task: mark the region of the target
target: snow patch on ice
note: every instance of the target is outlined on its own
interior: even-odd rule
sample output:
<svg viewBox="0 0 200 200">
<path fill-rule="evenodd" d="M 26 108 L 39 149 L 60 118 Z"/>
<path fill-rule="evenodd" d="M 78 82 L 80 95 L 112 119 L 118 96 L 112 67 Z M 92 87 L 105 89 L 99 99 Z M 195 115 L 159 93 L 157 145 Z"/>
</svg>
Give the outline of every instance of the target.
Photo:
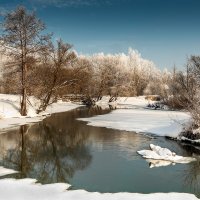
<svg viewBox="0 0 200 200">
<path fill-rule="evenodd" d="M 197 158 L 189 157 L 185 157 L 177 155 L 173 152 L 166 148 L 162 148 L 162 147 L 151 144 L 150 145 L 151 150 L 141 150 L 136 152 L 144 158 L 149 159 L 159 160 L 168 161 L 174 163 L 180 163 L 184 164 L 189 163 L 197 160 L 195 159 Z M 168 164 L 170 163 L 166 163 L 164 164 Z"/>
</svg>

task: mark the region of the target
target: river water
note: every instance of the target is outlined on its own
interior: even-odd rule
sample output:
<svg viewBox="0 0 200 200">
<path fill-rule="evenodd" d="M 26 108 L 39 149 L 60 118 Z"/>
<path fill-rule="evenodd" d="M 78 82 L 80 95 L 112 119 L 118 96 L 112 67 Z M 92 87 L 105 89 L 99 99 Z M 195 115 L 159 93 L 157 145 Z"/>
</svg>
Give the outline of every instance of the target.
<svg viewBox="0 0 200 200">
<path fill-rule="evenodd" d="M 200 161 L 195 162 L 188 164 L 179 164 L 160 167 L 156 167 L 151 161 L 147 161 L 136 153 L 137 150 L 148 149 L 151 143 L 168 148 L 180 155 L 187 156 L 200 156 L 200 150 L 197 149 L 190 145 L 167 139 L 163 137 L 147 136 L 129 132 L 97 127 L 87 126 L 86 122 L 78 121 L 77 118 L 91 117 L 91 116 L 109 113 L 110 109 L 104 110 L 98 107 L 90 108 L 82 107 L 71 111 L 63 113 L 54 114 L 42 121 L 31 125 L 25 125 L 18 128 L 9 130 L 4 133 L 0 134 L 0 165 L 9 168 L 19 171 L 19 173 L 2 177 L 0 178 L 15 178 L 19 179 L 27 177 L 37 179 L 40 183 L 45 184 L 62 182 L 71 184 L 71 190 L 82 189 L 89 191 L 106 192 L 132 192 L 141 193 L 164 192 L 184 192 L 196 194 L 200 198 Z"/>
</svg>

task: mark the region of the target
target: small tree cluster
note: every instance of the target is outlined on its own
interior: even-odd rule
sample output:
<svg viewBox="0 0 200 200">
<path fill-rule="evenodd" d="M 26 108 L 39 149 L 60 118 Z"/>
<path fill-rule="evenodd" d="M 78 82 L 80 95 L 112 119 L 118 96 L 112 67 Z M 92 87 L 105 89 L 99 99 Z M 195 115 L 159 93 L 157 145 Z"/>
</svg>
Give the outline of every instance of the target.
<svg viewBox="0 0 200 200">
<path fill-rule="evenodd" d="M 151 61 L 143 59 L 140 54 L 136 51 L 130 49 L 127 55 L 125 54 L 116 54 L 112 55 L 110 54 L 106 55 L 102 53 L 98 54 L 95 54 L 91 56 L 81 56 L 89 62 L 92 69 L 90 77 L 91 77 L 90 82 L 94 84 L 88 86 L 87 91 L 90 91 L 90 95 L 97 98 L 97 100 L 104 95 L 110 95 L 111 99 L 118 96 L 138 96 L 144 94 L 150 82 L 153 82 L 158 79 L 161 73 L 155 66 Z M 150 93 L 153 91 L 149 91 Z"/>
<path fill-rule="evenodd" d="M 77 78 L 72 78 L 73 76 L 77 77 L 78 72 L 82 70 L 73 69 L 73 64 L 76 60 L 76 55 L 72 50 L 72 45 L 64 42 L 60 39 L 55 46 L 51 41 L 51 35 L 53 34 L 42 35 L 42 32 L 45 28 L 44 23 L 36 17 L 35 13 L 29 12 L 23 7 L 18 7 L 16 10 L 11 12 L 6 15 L 3 24 L 3 33 L 1 36 L 1 42 L 4 53 L 9 58 L 4 66 L 2 83 L 4 92 L 16 94 L 21 94 L 21 110 L 20 108 L 21 115 L 27 115 L 27 108 L 28 96 L 33 95 L 37 97 L 41 100 L 41 104 L 39 110 L 45 110 L 48 105 L 55 101 L 58 96 L 62 94 L 63 89 L 74 83 Z"/>
</svg>

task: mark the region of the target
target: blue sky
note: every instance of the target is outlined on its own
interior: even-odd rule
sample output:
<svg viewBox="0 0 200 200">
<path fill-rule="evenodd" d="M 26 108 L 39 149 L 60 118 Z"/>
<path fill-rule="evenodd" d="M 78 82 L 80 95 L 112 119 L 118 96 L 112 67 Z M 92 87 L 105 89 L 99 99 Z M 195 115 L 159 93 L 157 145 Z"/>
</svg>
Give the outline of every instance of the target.
<svg viewBox="0 0 200 200">
<path fill-rule="evenodd" d="M 79 52 L 85 54 L 89 54 L 101 52 L 108 53 L 116 53 L 123 52 L 127 53 L 129 47 L 136 49 L 141 53 L 143 57 L 152 60 L 159 68 L 171 68 L 175 65 L 180 68 L 183 67 L 186 60 L 191 54 L 200 55 L 200 0 L 26 0 L 22 1 L 18 0 L 0 0 L 0 12 L 5 12 L 15 8 L 19 4 L 24 5 L 30 9 L 34 9 L 39 17 L 44 21 L 49 31 L 54 33 L 55 39 L 60 37 L 67 42 L 73 44 L 75 49 Z"/>
</svg>

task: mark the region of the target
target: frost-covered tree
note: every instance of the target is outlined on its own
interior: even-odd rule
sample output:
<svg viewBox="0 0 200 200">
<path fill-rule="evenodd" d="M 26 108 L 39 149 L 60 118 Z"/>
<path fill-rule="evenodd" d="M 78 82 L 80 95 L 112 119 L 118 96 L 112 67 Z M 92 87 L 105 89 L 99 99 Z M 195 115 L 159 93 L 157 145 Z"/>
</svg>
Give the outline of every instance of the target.
<svg viewBox="0 0 200 200">
<path fill-rule="evenodd" d="M 159 70 L 155 67 L 154 63 L 148 60 L 144 59 L 138 51 L 131 49 L 130 48 L 128 54 L 121 53 L 117 54 L 107 54 L 107 55 L 103 53 L 95 54 L 91 56 L 86 56 L 87 59 L 90 60 L 93 66 L 94 72 L 93 76 L 96 87 L 96 96 L 101 97 L 102 95 L 129 96 L 133 96 L 142 95 L 149 82 L 155 79 L 160 74 Z"/>
</svg>

